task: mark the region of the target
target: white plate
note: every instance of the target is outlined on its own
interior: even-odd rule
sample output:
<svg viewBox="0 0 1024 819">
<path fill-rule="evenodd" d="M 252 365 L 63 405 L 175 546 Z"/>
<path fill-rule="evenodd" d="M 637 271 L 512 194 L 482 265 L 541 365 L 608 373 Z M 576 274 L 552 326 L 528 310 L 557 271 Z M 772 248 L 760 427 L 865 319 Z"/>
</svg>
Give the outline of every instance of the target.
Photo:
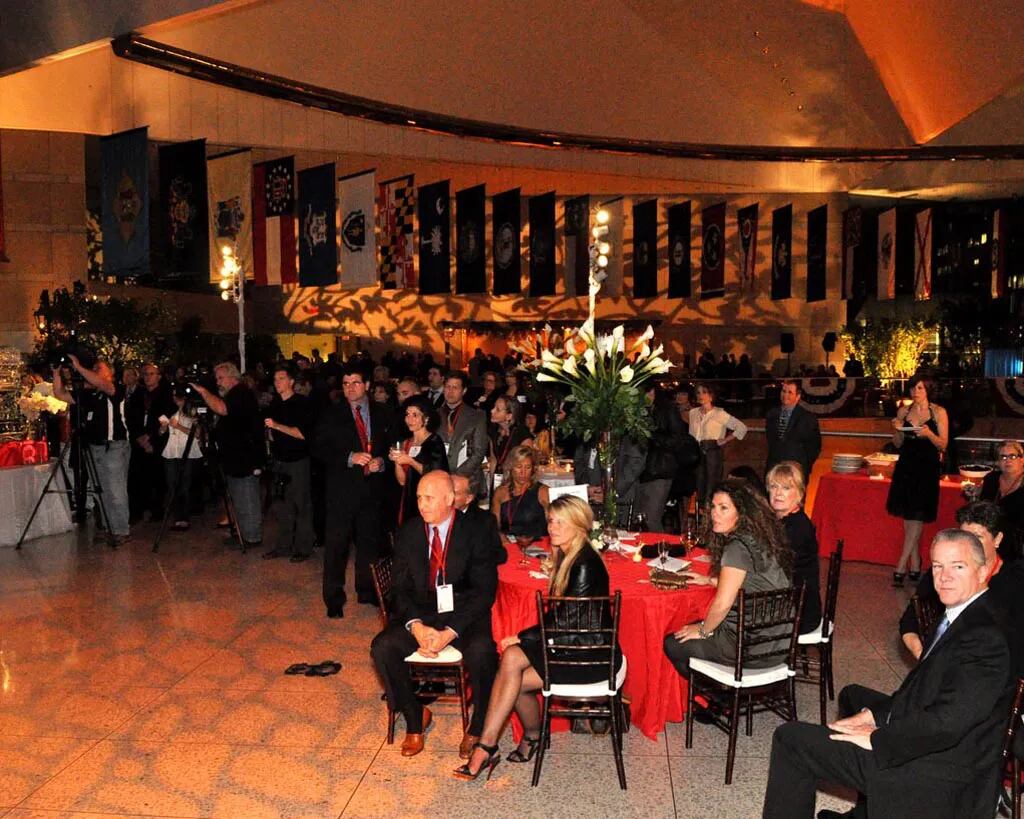
<svg viewBox="0 0 1024 819">
<path fill-rule="evenodd" d="M 660 558 L 656 557 L 647 562 L 648 567 L 661 569 L 670 572 L 677 573 L 688 568 L 692 563 L 688 560 L 683 560 L 672 557 L 666 557 L 664 563 L 661 562 Z"/>
</svg>

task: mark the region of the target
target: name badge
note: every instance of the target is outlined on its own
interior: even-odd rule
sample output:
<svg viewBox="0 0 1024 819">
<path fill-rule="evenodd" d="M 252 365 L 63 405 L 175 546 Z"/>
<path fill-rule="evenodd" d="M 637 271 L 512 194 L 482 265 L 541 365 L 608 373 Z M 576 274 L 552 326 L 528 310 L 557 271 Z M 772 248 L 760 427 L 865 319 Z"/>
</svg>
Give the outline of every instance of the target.
<svg viewBox="0 0 1024 819">
<path fill-rule="evenodd" d="M 448 454 L 449 455 L 451 445 L 449 441 L 444 443 L 444 449 L 447 457 Z"/>
<path fill-rule="evenodd" d="M 91 410 L 87 415 L 87 421 L 92 421 L 93 419 L 94 414 Z"/>
<path fill-rule="evenodd" d="M 468 441 L 463 441 L 459 449 L 456 465 L 456 468 L 461 467 L 468 459 Z"/>
<path fill-rule="evenodd" d="M 454 605 L 453 586 L 450 584 L 436 586 L 437 600 L 437 610 L 439 614 L 449 613 L 454 611 Z"/>
<path fill-rule="evenodd" d="M 410 449 L 408 453 L 410 457 L 415 458 L 420 454 L 421 450 L 421 446 L 415 445 L 410 447 Z"/>
</svg>

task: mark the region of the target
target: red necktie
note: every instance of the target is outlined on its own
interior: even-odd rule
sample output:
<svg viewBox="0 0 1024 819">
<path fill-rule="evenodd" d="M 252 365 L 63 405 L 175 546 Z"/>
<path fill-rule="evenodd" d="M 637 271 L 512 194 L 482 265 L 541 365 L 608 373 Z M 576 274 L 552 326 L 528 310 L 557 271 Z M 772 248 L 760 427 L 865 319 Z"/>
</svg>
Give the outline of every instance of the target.
<svg viewBox="0 0 1024 819">
<path fill-rule="evenodd" d="M 430 577 L 433 583 L 437 585 L 438 577 L 443 568 L 443 548 L 439 533 L 439 527 L 433 526 L 433 536 L 430 548 Z"/>
<path fill-rule="evenodd" d="M 361 405 L 354 405 L 354 417 L 358 434 L 363 450 L 367 453 L 371 453 L 371 445 L 368 436 L 364 420 L 362 416 L 362 409 Z M 369 465 L 363 466 L 364 475 L 369 473 Z"/>
</svg>

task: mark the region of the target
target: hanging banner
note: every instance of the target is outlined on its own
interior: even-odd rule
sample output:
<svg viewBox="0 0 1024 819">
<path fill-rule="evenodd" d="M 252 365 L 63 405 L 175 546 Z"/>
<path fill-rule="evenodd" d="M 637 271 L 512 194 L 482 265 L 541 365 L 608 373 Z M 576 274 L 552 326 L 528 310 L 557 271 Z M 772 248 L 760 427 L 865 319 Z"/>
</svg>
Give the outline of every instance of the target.
<svg viewBox="0 0 1024 819">
<path fill-rule="evenodd" d="M 303 287 L 321 287 L 338 283 L 338 259 L 336 239 L 335 163 L 328 163 L 301 171 L 298 175 L 299 191 L 298 205 L 299 217 L 299 285 Z"/>
<path fill-rule="evenodd" d="M 377 213 L 380 245 L 380 281 L 383 289 L 415 288 L 413 231 L 414 227 L 415 198 L 414 175 L 410 174 L 380 183 L 378 187 Z"/>
<path fill-rule="evenodd" d="M 456 292 L 460 294 L 477 294 L 486 292 L 486 257 L 485 253 L 486 195 L 486 185 L 479 185 L 456 192 Z"/>
<path fill-rule="evenodd" d="M 6 262 L 10 260 L 6 255 L 6 244 L 5 229 L 4 210 L 2 176 L 2 159 L 0 159 L 0 262 Z M 0 155 L 2 155 L 2 145 L 0 145 Z"/>
<path fill-rule="evenodd" d="M 150 272 L 150 208 L 148 186 L 148 129 L 143 127 L 101 138 L 101 213 L 103 237 L 103 272 L 105 276 L 118 278 L 143 276 Z M 3 253 L 2 197 L 0 198 L 0 258 Z"/>
<path fill-rule="evenodd" d="M 376 236 L 374 214 L 376 190 L 375 171 L 371 169 L 339 178 L 338 183 L 340 258 L 340 278 L 343 286 L 351 288 L 369 287 L 377 283 L 377 272 Z"/>
<path fill-rule="evenodd" d="M 590 230 L 589 195 L 566 200 L 563 205 L 565 243 L 564 248 L 564 274 L 566 295 L 571 297 L 587 295 L 589 291 L 589 247 L 591 239 Z"/>
<path fill-rule="evenodd" d="M 827 205 L 823 205 L 808 212 L 807 217 L 807 273 L 806 296 L 807 303 L 826 299 L 827 281 L 827 234 L 828 212 Z"/>
<path fill-rule="evenodd" d="M 772 271 L 771 298 L 776 301 L 791 298 L 792 272 L 792 205 L 788 205 L 773 211 L 772 218 Z"/>
<path fill-rule="evenodd" d="M 916 300 L 926 300 L 931 297 L 932 279 L 932 209 L 928 208 L 917 213 L 915 217 L 914 266 L 915 273 L 914 284 L 914 294 Z"/>
<path fill-rule="evenodd" d="M 521 292 L 521 208 L 520 189 L 516 188 L 496 195 L 492 199 L 492 248 L 494 277 L 493 286 L 494 295 L 517 294 Z"/>
<path fill-rule="evenodd" d="M 623 293 L 623 261 L 624 253 L 625 217 L 624 200 L 620 197 L 599 204 L 599 208 L 605 210 L 609 215 L 607 240 L 610 245 L 609 263 L 605 270 L 606 278 L 601 287 L 602 294 L 611 297 L 621 297 Z"/>
<path fill-rule="evenodd" d="M 212 157 L 207 162 L 209 209 L 210 282 L 219 281 L 224 248 L 232 249 L 240 271 L 246 279 L 253 279 L 253 244 L 252 197 L 253 183 L 251 150 L 244 149 Z"/>
<path fill-rule="evenodd" d="M 448 179 L 418 188 L 419 249 L 419 292 L 424 295 L 437 294 L 447 294 L 451 292 L 450 255 L 450 185 Z"/>
<path fill-rule="evenodd" d="M 295 212 L 295 186 L 294 157 L 290 156 L 254 165 L 252 194 L 253 272 L 254 281 L 257 286 L 292 284 L 297 283 L 297 258 Z"/>
<path fill-rule="evenodd" d="M 756 254 L 759 205 L 756 203 L 737 210 L 737 225 L 740 242 L 739 285 L 741 294 L 756 290 Z"/>
<path fill-rule="evenodd" d="M 991 298 L 1000 298 L 1006 295 L 1007 287 L 1006 249 L 1008 245 L 1007 214 L 1005 208 L 999 208 L 993 212 L 991 255 Z"/>
<path fill-rule="evenodd" d="M 667 213 L 668 223 L 669 265 L 668 297 L 673 298 L 689 298 L 691 294 L 691 230 L 692 208 L 691 201 L 670 206 Z"/>
<path fill-rule="evenodd" d="M 534 297 L 554 295 L 556 275 L 555 252 L 555 192 L 550 192 L 530 198 L 528 203 L 529 215 L 530 254 L 529 273 L 529 296 Z"/>
<path fill-rule="evenodd" d="M 861 243 L 862 231 L 862 208 L 854 207 L 843 212 L 843 247 L 842 270 L 842 298 L 848 300 L 853 298 L 855 273 L 856 252 Z"/>
<path fill-rule="evenodd" d="M 657 271 L 658 265 L 657 233 L 658 227 L 658 203 L 656 198 L 633 206 L 633 298 L 655 298 L 658 293 Z"/>
<path fill-rule="evenodd" d="M 877 283 L 876 296 L 879 301 L 894 299 L 896 287 L 896 208 L 891 208 L 879 214 L 878 219 L 877 264 Z"/>
<path fill-rule="evenodd" d="M 208 278 L 209 268 L 209 239 L 205 139 L 162 146 L 159 151 L 160 180 L 161 224 L 162 239 L 165 250 L 166 276 L 173 278 L 196 277 Z"/>
<path fill-rule="evenodd" d="M 701 291 L 700 299 L 720 298 L 724 295 L 725 224 L 726 204 L 721 203 L 704 209 L 702 213 Z"/>
</svg>

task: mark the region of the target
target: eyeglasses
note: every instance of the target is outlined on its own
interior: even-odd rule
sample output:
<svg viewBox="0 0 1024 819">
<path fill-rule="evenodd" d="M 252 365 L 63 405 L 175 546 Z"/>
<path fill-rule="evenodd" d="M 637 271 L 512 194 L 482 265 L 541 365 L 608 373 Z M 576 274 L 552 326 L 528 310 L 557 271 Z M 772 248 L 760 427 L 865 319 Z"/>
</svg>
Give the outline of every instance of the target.
<svg viewBox="0 0 1024 819">
<path fill-rule="evenodd" d="M 1001 454 L 998 456 L 999 460 L 1005 461 L 1010 460 L 1015 460 L 1019 459 L 1023 457 L 1022 455 L 1017 453 L 1011 454 Z"/>
</svg>

